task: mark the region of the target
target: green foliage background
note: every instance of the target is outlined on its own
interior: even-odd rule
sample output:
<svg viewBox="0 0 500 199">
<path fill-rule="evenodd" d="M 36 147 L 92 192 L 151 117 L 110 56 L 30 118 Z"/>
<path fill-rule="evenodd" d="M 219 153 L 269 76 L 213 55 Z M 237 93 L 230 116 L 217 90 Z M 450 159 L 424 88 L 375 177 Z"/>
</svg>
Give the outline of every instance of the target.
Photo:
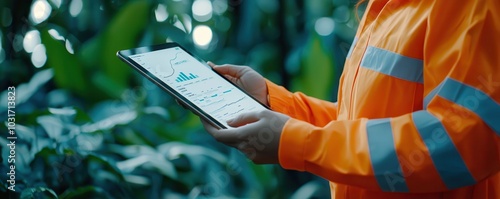
<svg viewBox="0 0 500 199">
<path fill-rule="evenodd" d="M 0 140 L 2 157 L 0 168 L 0 194 L 24 198 L 282 198 L 329 197 L 328 182 L 309 174 L 283 170 L 277 165 L 256 165 L 246 159 L 240 152 L 218 143 L 203 130 L 197 117 L 180 107 L 167 94 L 132 70 L 115 56 L 117 50 L 172 41 L 179 43 L 205 59 L 218 63 L 228 63 L 249 65 L 269 79 L 294 91 L 300 91 L 319 98 L 335 101 L 339 76 L 357 26 L 357 20 L 353 11 L 354 2 L 346 0 L 289 0 L 270 1 L 266 0 L 212 0 L 213 7 L 226 8 L 223 12 L 214 14 L 208 21 L 200 22 L 193 18 L 192 1 L 156 0 L 49 0 L 51 11 L 49 17 L 41 23 L 35 23 L 29 16 L 35 1 L 0 1 L 0 74 L 1 80 L 0 121 L 7 121 L 7 87 L 16 86 L 16 192 L 7 191 L 8 153 L 6 123 L 2 123 Z M 45 47 L 46 60 L 42 67 L 34 67 L 32 60 L 33 53 L 23 48 L 24 36 L 33 29 L 39 34 L 40 44 Z M 208 48 L 200 48 L 193 44 L 192 28 L 201 24 L 210 26 L 214 36 Z M 334 26 L 333 32 L 327 35 L 319 35 L 315 30 L 315 20 L 326 16 Z M 82 2 L 82 9 L 76 17 L 70 14 L 71 5 Z M 164 8 L 168 17 L 165 21 L 159 20 L 154 13 Z"/>
</svg>

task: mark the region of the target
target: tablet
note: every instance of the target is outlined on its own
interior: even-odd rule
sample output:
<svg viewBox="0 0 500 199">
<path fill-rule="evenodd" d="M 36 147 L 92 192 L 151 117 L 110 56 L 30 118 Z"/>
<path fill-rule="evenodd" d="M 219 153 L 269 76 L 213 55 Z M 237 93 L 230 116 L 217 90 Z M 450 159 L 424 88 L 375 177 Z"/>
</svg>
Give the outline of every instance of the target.
<svg viewBox="0 0 500 199">
<path fill-rule="evenodd" d="M 226 121 L 242 113 L 269 109 L 267 106 L 261 103 L 211 68 L 206 62 L 198 58 L 176 43 L 168 43 L 164 44 L 118 51 L 117 56 L 121 59 L 164 90 L 197 115 L 219 128 L 232 128 L 227 125 Z"/>
</svg>

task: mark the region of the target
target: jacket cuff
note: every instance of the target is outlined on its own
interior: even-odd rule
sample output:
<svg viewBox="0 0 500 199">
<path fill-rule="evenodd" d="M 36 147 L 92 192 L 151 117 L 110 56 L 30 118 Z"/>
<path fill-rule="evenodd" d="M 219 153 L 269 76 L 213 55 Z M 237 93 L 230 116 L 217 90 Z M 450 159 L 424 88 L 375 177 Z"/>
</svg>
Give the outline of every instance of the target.
<svg viewBox="0 0 500 199">
<path fill-rule="evenodd" d="M 290 109 L 291 104 L 289 104 L 293 102 L 293 94 L 284 88 L 284 87 L 277 85 L 270 81 L 266 79 L 266 83 L 268 92 L 269 100 L 268 102 L 271 109 L 278 112 L 289 115 L 291 114 Z"/>
<path fill-rule="evenodd" d="M 305 171 L 305 159 L 307 143 L 309 135 L 311 131 L 311 126 L 310 124 L 296 119 L 290 118 L 286 123 L 284 127 L 280 138 L 279 149 L 278 155 L 280 164 L 283 168 L 301 171 Z"/>
</svg>

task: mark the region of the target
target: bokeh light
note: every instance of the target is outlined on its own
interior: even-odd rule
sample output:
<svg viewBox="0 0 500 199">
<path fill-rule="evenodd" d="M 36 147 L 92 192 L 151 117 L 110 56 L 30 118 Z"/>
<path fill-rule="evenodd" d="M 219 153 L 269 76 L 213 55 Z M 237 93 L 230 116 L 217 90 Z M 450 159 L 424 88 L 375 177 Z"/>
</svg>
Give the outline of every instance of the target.
<svg viewBox="0 0 500 199">
<path fill-rule="evenodd" d="M 228 8 L 228 4 L 227 0 L 214 0 L 213 3 L 213 12 L 217 14 L 223 14 Z"/>
<path fill-rule="evenodd" d="M 34 49 L 37 45 L 41 43 L 40 33 L 36 30 L 31 30 L 26 33 L 23 40 L 23 47 L 26 52 L 29 53 L 33 52 Z"/>
<path fill-rule="evenodd" d="M 71 54 L 74 54 L 74 51 L 72 43 L 68 40 L 70 39 L 67 39 L 65 43 L 66 50 Z"/>
<path fill-rule="evenodd" d="M 64 41 L 65 39 L 58 31 L 54 29 L 50 29 L 48 32 L 51 36 L 53 38 L 57 40 L 59 40 Z"/>
<path fill-rule="evenodd" d="M 351 15 L 350 11 L 348 7 L 344 5 L 344 6 L 337 7 L 334 11 L 334 18 L 336 22 L 341 23 L 347 23 L 349 20 L 351 16 Z"/>
<path fill-rule="evenodd" d="M 51 1 L 56 8 L 60 8 L 61 4 L 62 4 L 62 0 L 51 0 Z"/>
<path fill-rule="evenodd" d="M 30 14 L 30 19 L 34 25 L 41 23 L 47 19 L 50 15 L 52 11 L 52 9 L 49 3 L 45 0 L 37 0 L 32 4 Z"/>
<path fill-rule="evenodd" d="M 334 20 L 328 17 L 324 17 L 317 19 L 314 26 L 315 30 L 319 35 L 324 36 L 330 35 L 333 31 L 335 26 L 334 21 Z"/>
<path fill-rule="evenodd" d="M 166 20 L 168 17 L 168 13 L 166 8 L 165 5 L 161 4 L 159 4 L 155 10 L 155 17 L 158 22 L 162 22 Z"/>
<path fill-rule="evenodd" d="M 180 20 L 177 15 L 174 16 L 174 20 L 175 22 L 173 24 L 174 26 L 187 33 L 190 33 L 192 29 L 192 21 L 190 16 L 186 14 L 183 14 Z M 182 22 L 181 20 L 182 18 Z"/>
<path fill-rule="evenodd" d="M 82 10 L 83 6 L 83 1 L 81 0 L 72 0 L 70 4 L 69 9 L 70 15 L 74 17 L 78 16 Z"/>
<path fill-rule="evenodd" d="M 32 64 L 37 68 L 39 68 L 43 66 L 46 62 L 47 58 L 45 46 L 42 44 L 38 44 L 34 49 L 32 54 L 31 57 Z"/>
<path fill-rule="evenodd" d="M 183 14 L 182 17 L 183 22 L 182 20 L 182 22 L 184 25 L 186 29 L 186 32 L 189 33 L 192 31 L 192 18 L 187 14 Z"/>
<path fill-rule="evenodd" d="M 193 30 L 193 40 L 195 44 L 199 47 L 203 49 L 206 49 L 212 40 L 213 35 L 212 31 L 209 26 L 203 25 L 197 25 Z"/>
<path fill-rule="evenodd" d="M 208 0 L 197 0 L 193 2 L 192 7 L 193 18 L 198 21 L 200 22 L 204 22 L 209 20 L 212 18 L 212 14 L 213 10 L 212 3 Z"/>
</svg>

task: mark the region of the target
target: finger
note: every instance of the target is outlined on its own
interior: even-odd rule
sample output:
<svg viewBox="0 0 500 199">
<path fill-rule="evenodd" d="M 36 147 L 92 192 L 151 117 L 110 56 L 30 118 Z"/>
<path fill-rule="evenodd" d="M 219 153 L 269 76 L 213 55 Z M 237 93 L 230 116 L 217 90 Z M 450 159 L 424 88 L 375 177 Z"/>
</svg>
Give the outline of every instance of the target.
<svg viewBox="0 0 500 199">
<path fill-rule="evenodd" d="M 227 79 L 234 83 L 236 83 L 238 79 L 238 76 L 234 76 L 232 75 L 226 74 L 228 70 L 227 67 L 231 67 L 231 65 L 227 65 L 221 66 L 217 65 L 210 61 L 208 61 L 207 64 L 215 70 L 221 74 Z M 235 73 L 230 73 L 233 74 Z M 220 69 L 221 68 L 223 69 Z"/>
<path fill-rule="evenodd" d="M 207 64 L 215 70 L 220 73 L 227 77 L 229 77 L 233 78 L 241 76 L 241 75 L 244 70 L 240 70 L 245 68 L 245 67 L 233 65 L 227 64 L 221 65 L 217 65 L 210 61 L 208 61 Z"/>
<path fill-rule="evenodd" d="M 228 75 L 224 75 L 225 78 L 232 82 L 236 84 L 238 79 L 235 77 Z"/>
<path fill-rule="evenodd" d="M 237 78 L 241 77 L 245 72 L 248 68 L 244 66 L 240 66 L 225 64 L 223 65 L 216 65 L 213 69 L 220 73 L 221 74 L 231 76 Z"/>
<path fill-rule="evenodd" d="M 236 143 L 241 139 L 241 135 L 240 134 L 239 136 L 237 131 L 233 129 L 219 129 L 215 127 L 210 123 L 202 119 L 201 121 L 204 127 L 208 133 L 212 136 L 219 142 L 232 146 Z"/>
<path fill-rule="evenodd" d="M 237 127 L 245 125 L 259 121 L 260 117 L 258 116 L 257 112 L 252 112 L 248 113 L 243 113 L 234 118 L 227 121 L 227 124 L 232 127 Z"/>
<path fill-rule="evenodd" d="M 211 67 L 213 68 L 217 66 L 217 65 L 210 61 L 208 61 L 207 64 Z"/>
<path fill-rule="evenodd" d="M 202 124 L 207 131 L 214 131 L 219 130 L 219 128 L 214 126 L 213 124 L 209 122 L 204 119 L 200 118 L 200 120 Z"/>
</svg>

